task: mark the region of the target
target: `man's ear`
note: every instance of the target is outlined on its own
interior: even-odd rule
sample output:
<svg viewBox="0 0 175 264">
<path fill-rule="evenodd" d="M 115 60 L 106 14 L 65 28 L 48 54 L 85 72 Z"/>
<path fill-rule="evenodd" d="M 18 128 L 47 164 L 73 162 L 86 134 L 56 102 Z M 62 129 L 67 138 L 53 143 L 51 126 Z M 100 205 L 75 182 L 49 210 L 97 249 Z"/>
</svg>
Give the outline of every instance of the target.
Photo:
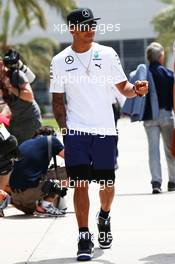
<svg viewBox="0 0 175 264">
<path fill-rule="evenodd" d="M 71 35 L 74 36 L 75 34 L 75 28 L 74 27 L 70 27 L 70 29 L 69 30 Z"/>
</svg>

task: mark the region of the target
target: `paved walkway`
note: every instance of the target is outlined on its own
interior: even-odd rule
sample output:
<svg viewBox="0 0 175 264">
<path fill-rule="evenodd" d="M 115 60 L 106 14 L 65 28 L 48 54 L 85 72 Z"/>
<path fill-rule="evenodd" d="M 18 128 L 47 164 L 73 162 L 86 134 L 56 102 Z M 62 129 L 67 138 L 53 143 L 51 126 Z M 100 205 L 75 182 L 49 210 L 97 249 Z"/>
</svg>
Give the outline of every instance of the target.
<svg viewBox="0 0 175 264">
<path fill-rule="evenodd" d="M 151 195 L 150 176 L 147 161 L 147 144 L 145 134 L 141 124 L 131 124 L 126 120 L 119 121 L 120 137 L 120 151 L 119 168 L 117 175 L 116 187 L 117 191 L 113 205 L 112 216 L 112 228 L 114 237 L 114 241 L 112 249 L 104 251 L 99 249 L 97 242 L 97 228 L 95 222 L 95 215 L 99 208 L 98 201 L 98 189 L 96 185 L 92 185 L 90 189 L 90 196 L 92 203 L 90 217 L 90 225 L 91 231 L 96 235 L 95 245 L 96 249 L 94 258 L 91 264 L 175 264 L 175 193 L 167 193 L 167 174 L 165 160 L 163 155 L 163 194 L 159 195 Z M 70 264 L 77 263 L 75 259 L 77 248 L 77 229 L 72 202 L 72 191 L 70 191 L 68 197 L 69 212 L 65 218 L 49 218 L 27 217 L 11 206 L 6 211 L 6 217 L 0 220 L 0 264 L 22 264 L 26 263 L 51 264 Z"/>
</svg>

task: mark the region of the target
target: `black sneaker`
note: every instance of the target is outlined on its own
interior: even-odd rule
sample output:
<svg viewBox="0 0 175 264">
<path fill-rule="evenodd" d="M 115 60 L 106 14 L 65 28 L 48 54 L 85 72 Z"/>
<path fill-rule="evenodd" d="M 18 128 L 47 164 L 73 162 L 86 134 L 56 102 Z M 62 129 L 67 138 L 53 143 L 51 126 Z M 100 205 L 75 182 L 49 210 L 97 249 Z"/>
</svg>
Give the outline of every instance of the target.
<svg viewBox="0 0 175 264">
<path fill-rule="evenodd" d="M 175 183 L 173 182 L 168 182 L 168 190 L 169 192 L 174 191 L 175 191 Z"/>
<path fill-rule="evenodd" d="M 78 247 L 77 258 L 78 261 L 87 261 L 91 260 L 93 256 L 94 250 L 93 235 L 88 232 L 81 232 L 79 235 Z"/>
<path fill-rule="evenodd" d="M 97 224 L 99 233 L 98 237 L 99 247 L 103 249 L 107 249 L 111 247 L 112 246 L 112 242 L 113 238 L 111 233 L 110 220 L 110 216 L 106 219 L 103 218 L 99 216 L 99 212 L 97 215 Z"/>
<path fill-rule="evenodd" d="M 156 181 L 153 181 L 152 184 L 152 193 L 155 194 L 160 194 L 162 192 L 161 187 L 161 183 Z"/>
</svg>

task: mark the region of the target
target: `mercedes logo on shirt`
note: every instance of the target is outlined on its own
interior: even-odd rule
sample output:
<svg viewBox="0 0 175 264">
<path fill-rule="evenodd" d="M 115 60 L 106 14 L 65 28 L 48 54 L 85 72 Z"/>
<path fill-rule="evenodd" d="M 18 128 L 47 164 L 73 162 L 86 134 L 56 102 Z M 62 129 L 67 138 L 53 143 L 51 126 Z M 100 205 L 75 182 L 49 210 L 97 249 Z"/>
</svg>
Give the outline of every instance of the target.
<svg viewBox="0 0 175 264">
<path fill-rule="evenodd" d="M 82 11 L 82 15 L 85 17 L 89 17 L 90 15 L 89 10 L 85 9 Z"/>
<path fill-rule="evenodd" d="M 68 56 L 65 58 L 65 62 L 68 64 L 72 64 L 74 61 L 74 60 L 73 56 Z"/>
</svg>

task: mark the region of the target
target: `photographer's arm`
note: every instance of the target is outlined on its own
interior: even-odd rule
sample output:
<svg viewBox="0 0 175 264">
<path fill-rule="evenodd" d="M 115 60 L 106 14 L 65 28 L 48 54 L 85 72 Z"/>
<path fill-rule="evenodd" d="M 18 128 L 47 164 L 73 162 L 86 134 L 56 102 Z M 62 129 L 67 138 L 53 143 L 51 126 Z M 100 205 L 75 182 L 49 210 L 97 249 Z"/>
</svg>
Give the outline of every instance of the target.
<svg viewBox="0 0 175 264">
<path fill-rule="evenodd" d="M 19 85 L 20 90 L 13 86 L 10 82 L 9 78 L 6 77 L 4 81 L 4 84 L 6 88 L 9 92 L 9 93 L 13 94 L 23 100 L 28 102 L 32 102 L 34 98 L 32 90 L 29 83 L 24 83 L 21 85 Z"/>
<path fill-rule="evenodd" d="M 25 83 L 19 87 L 21 88 L 20 92 L 20 99 L 24 100 L 25 101 L 31 102 L 35 99 L 34 98 L 33 92 L 29 83 Z"/>
</svg>

